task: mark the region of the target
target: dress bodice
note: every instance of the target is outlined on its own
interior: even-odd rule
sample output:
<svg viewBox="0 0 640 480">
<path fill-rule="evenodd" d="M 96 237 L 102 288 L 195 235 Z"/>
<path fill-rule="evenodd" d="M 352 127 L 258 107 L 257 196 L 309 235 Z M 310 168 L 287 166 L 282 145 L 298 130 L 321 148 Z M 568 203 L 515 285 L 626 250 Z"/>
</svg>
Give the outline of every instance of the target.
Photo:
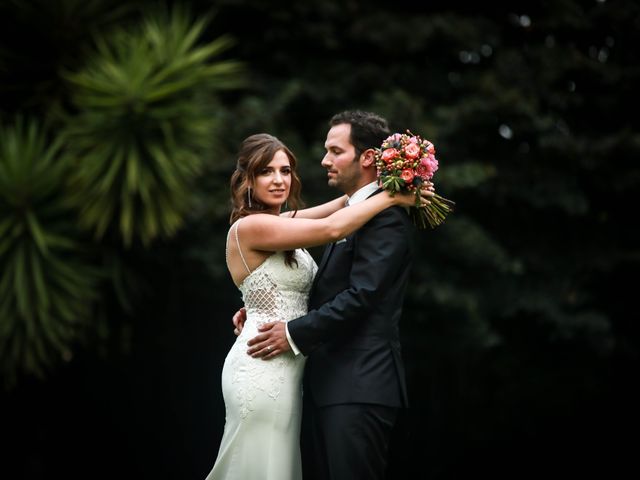
<svg viewBox="0 0 640 480">
<path fill-rule="evenodd" d="M 287 321 L 306 314 L 309 293 L 317 267 L 311 255 L 305 249 L 296 249 L 294 257 L 296 261 L 290 266 L 286 266 L 284 252 L 277 252 L 273 254 L 247 276 L 239 287 L 247 314 L 247 321 L 254 321 L 259 324 L 276 320 Z"/>
</svg>

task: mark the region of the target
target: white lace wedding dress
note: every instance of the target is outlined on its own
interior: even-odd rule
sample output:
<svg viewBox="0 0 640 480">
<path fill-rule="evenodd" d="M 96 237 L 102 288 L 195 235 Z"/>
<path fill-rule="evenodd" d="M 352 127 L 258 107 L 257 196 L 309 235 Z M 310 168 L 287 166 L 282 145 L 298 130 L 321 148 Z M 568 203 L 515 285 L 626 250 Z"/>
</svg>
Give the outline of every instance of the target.
<svg viewBox="0 0 640 480">
<path fill-rule="evenodd" d="M 216 462 L 206 480 L 297 480 L 302 479 L 299 443 L 302 402 L 301 384 L 305 358 L 301 355 L 296 356 L 290 351 L 271 360 L 254 359 L 247 354 L 247 341 L 258 334 L 257 327 L 263 323 L 276 320 L 287 321 L 306 314 L 309 291 L 318 266 L 306 250 L 299 249 L 294 252 L 297 265 L 286 266 L 284 252 L 274 253 L 256 269 L 251 271 L 239 287 L 247 313 L 247 319 L 241 334 L 237 338 L 226 358 L 222 373 L 222 388 L 226 411 L 226 422 Z M 230 231 L 237 231 L 237 221 Z"/>
</svg>

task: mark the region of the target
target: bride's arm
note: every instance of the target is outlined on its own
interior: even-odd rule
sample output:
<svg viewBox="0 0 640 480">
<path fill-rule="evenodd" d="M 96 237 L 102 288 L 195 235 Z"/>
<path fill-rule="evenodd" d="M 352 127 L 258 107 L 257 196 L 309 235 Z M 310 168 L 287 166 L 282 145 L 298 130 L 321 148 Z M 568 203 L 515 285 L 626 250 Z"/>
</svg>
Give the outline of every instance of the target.
<svg viewBox="0 0 640 480">
<path fill-rule="evenodd" d="M 385 191 L 355 205 L 337 211 L 327 217 L 319 219 L 297 218 L 288 218 L 266 214 L 257 214 L 246 216 L 238 227 L 243 243 L 250 249 L 256 251 L 279 251 L 316 246 L 336 241 L 349 235 L 361 227 L 377 214 L 387 208 L 395 205 L 410 206 L 415 205 L 415 197 L 413 193 L 403 194 L 398 193 L 392 197 Z"/>
<path fill-rule="evenodd" d="M 324 218 L 344 207 L 348 198 L 347 194 L 330 201 L 316 206 L 303 209 L 296 211 L 290 211 L 282 213 L 280 217 L 291 218 L 295 214 L 295 218 L 300 218 L 315 219 Z"/>
</svg>

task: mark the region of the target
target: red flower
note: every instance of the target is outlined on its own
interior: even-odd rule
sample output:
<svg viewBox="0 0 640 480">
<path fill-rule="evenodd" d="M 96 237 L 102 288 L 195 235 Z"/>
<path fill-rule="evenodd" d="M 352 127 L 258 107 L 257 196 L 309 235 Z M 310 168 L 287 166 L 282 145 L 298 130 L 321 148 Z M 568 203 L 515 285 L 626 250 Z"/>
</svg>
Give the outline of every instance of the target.
<svg viewBox="0 0 640 480">
<path fill-rule="evenodd" d="M 417 158 L 420 154 L 420 148 L 417 144 L 413 143 L 410 143 L 404 147 L 405 156 L 409 159 L 413 159 Z"/>
<path fill-rule="evenodd" d="M 385 149 L 382 153 L 382 158 L 386 163 L 390 163 L 398 154 L 398 151 L 394 148 L 387 148 L 389 149 Z"/>
<path fill-rule="evenodd" d="M 413 180 L 415 175 L 412 169 L 403 169 L 401 175 L 400 175 L 403 180 L 408 184 L 410 184 Z"/>
</svg>

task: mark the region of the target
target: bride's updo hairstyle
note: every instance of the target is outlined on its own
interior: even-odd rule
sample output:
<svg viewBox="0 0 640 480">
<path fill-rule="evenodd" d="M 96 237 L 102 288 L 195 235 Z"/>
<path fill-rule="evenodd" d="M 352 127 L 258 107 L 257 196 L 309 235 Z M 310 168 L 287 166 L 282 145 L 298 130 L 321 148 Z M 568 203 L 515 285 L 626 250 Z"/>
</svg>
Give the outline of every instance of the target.
<svg viewBox="0 0 640 480">
<path fill-rule="evenodd" d="M 291 182 L 289 194 L 287 201 L 289 209 L 294 210 L 293 217 L 302 204 L 300 197 L 301 187 L 301 181 L 296 171 L 297 161 L 292 152 L 277 138 L 268 134 L 262 133 L 249 136 L 242 142 L 239 152 L 235 170 L 231 177 L 230 185 L 232 209 L 230 217 L 230 224 L 243 217 L 255 213 L 261 213 L 267 208 L 254 194 L 254 182 L 259 173 L 272 161 L 275 154 L 281 150 L 286 154 L 289 160 L 291 169 Z M 294 263 L 293 251 L 287 251 L 285 256 L 287 265 Z"/>
</svg>

